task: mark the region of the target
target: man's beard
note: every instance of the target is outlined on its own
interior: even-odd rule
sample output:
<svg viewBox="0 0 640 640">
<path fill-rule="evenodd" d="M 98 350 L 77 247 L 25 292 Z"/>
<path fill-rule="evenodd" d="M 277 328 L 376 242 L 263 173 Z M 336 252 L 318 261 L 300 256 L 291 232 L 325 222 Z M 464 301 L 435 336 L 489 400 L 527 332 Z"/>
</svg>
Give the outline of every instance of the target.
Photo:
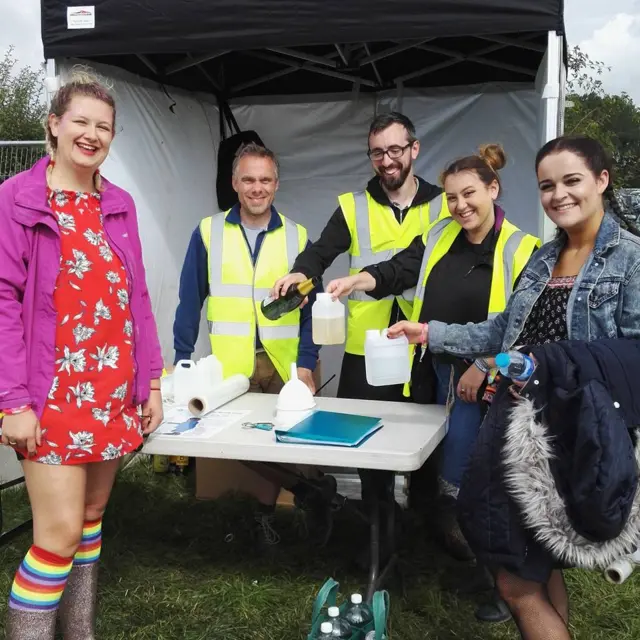
<svg viewBox="0 0 640 640">
<path fill-rule="evenodd" d="M 404 167 L 400 163 L 394 164 L 393 168 L 399 167 L 400 170 L 397 176 L 388 176 L 385 172 L 385 168 L 380 167 L 378 171 L 378 175 L 383 186 L 389 191 L 395 191 L 401 187 L 405 183 L 412 168 L 412 163 L 410 163 Z"/>
</svg>

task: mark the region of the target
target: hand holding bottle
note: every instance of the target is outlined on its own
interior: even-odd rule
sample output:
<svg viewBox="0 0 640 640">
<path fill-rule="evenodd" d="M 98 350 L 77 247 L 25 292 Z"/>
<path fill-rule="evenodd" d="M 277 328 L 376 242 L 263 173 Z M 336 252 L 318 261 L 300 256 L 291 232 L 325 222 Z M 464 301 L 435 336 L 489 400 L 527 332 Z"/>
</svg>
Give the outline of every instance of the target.
<svg viewBox="0 0 640 640">
<path fill-rule="evenodd" d="M 261 303 L 261 310 L 264 316 L 271 321 L 275 321 L 284 315 L 306 304 L 305 300 L 308 300 L 309 293 L 320 284 L 321 278 L 315 277 L 310 279 L 306 279 L 299 284 L 290 287 L 285 294 L 278 297 L 267 296 Z"/>
<path fill-rule="evenodd" d="M 294 272 L 285 275 L 276 281 L 270 293 L 270 297 L 277 299 L 280 297 L 285 295 L 291 286 L 299 284 L 307 280 L 307 276 L 298 272 Z"/>
</svg>

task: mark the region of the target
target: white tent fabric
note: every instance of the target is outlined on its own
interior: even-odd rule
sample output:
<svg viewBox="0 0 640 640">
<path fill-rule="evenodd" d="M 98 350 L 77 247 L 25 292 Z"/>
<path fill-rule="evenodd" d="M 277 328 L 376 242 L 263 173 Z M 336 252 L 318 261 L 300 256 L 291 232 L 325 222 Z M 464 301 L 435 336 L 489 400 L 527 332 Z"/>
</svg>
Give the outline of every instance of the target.
<svg viewBox="0 0 640 640">
<path fill-rule="evenodd" d="M 416 125 L 422 146 L 416 173 L 434 183 L 448 159 L 474 152 L 480 143 L 500 142 L 508 154 L 508 163 L 502 174 L 505 189 L 501 202 L 510 218 L 528 232 L 538 233 L 540 223 L 533 162 L 539 139 L 538 117 L 541 96 L 531 88 L 480 86 L 450 90 L 432 90 L 427 94 L 405 93 L 399 105 L 397 95 L 368 96 L 353 94 L 312 98 L 261 99 L 232 106 L 241 129 L 254 129 L 278 155 L 281 163 L 281 183 L 275 204 L 281 212 L 307 227 L 311 239 L 316 239 L 336 206 L 340 192 L 363 189 L 372 174 L 366 151 L 368 126 L 375 113 L 400 107 Z M 220 138 L 217 108 L 207 97 L 170 90 L 170 97 L 155 84 L 114 68 L 97 68 L 112 80 L 118 104 L 117 136 L 103 171 L 107 178 L 131 192 L 137 204 L 148 281 L 166 362 L 173 361 L 172 327 L 176 305 L 180 270 L 189 239 L 200 219 L 217 211 L 215 188 L 217 147 Z M 341 347 L 322 348 L 323 380 L 336 373 L 336 378 L 326 389 L 327 394 L 335 394 L 342 355 Z M 346 273 L 347 263 L 343 255 L 328 271 L 324 280 Z M 196 356 L 207 352 L 207 341 L 203 323 Z"/>
</svg>

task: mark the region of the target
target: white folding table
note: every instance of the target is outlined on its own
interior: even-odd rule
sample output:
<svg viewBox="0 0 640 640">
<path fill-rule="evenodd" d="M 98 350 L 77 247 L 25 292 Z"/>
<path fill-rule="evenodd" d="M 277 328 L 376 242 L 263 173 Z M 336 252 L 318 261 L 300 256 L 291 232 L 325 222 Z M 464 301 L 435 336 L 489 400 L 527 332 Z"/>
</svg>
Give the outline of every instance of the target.
<svg viewBox="0 0 640 640">
<path fill-rule="evenodd" d="M 445 435 L 445 408 L 437 405 L 425 405 L 323 397 L 316 397 L 317 408 L 321 410 L 380 417 L 384 427 L 357 448 L 281 443 L 276 442 L 274 431 L 242 428 L 242 423 L 273 422 L 277 395 L 247 393 L 219 408 L 226 411 L 251 411 L 246 416 L 208 437 L 197 438 L 153 433 L 146 441 L 141 453 L 249 461 L 274 464 L 290 464 L 329 467 L 342 467 L 399 472 L 410 472 L 419 469 L 435 449 Z M 380 555 L 381 504 L 379 495 L 369 509 L 371 560 L 367 595 L 369 600 L 383 581 L 397 559 L 393 548 L 390 560 L 381 572 Z M 394 536 L 394 508 L 386 509 L 387 527 L 392 545 Z"/>
</svg>

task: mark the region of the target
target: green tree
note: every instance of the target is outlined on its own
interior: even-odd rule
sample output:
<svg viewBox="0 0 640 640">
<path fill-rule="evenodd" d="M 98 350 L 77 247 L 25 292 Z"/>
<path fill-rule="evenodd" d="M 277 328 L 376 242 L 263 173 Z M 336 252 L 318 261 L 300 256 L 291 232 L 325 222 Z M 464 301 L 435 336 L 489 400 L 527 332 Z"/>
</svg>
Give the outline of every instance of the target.
<svg viewBox="0 0 640 640">
<path fill-rule="evenodd" d="M 628 94 L 610 95 L 605 92 L 601 80 L 602 73 L 608 69 L 602 62 L 594 61 L 577 47 L 573 47 L 569 55 L 569 73 L 567 101 L 567 108 L 565 114 L 565 132 L 569 134 L 584 134 L 598 139 L 612 155 L 615 163 L 614 185 L 618 188 L 629 188 L 640 187 L 640 110 Z"/>
<path fill-rule="evenodd" d="M 46 111 L 44 100 L 44 72 L 27 67 L 18 67 L 17 60 L 14 55 L 14 48 L 10 47 L 0 60 L 0 140 L 10 141 L 31 140 L 42 140 L 44 136 L 43 124 Z"/>
</svg>

